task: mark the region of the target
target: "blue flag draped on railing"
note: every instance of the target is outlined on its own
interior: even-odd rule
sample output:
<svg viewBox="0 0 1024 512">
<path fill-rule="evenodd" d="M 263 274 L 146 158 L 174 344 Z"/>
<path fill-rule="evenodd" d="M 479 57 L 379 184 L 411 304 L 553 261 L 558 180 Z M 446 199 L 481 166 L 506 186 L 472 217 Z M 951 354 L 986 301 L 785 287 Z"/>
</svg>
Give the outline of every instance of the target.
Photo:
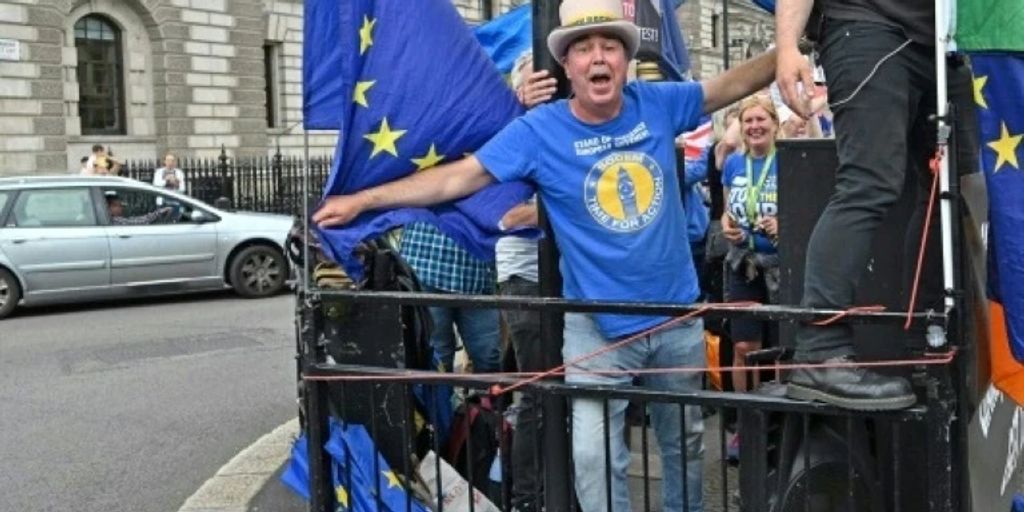
<svg viewBox="0 0 1024 512">
<path fill-rule="evenodd" d="M 331 418 L 329 425 L 329 438 L 324 448 L 330 457 L 332 480 L 339 512 L 359 511 L 402 512 L 409 510 L 413 512 L 428 512 L 428 508 L 407 492 L 400 473 L 393 470 L 382 456 L 364 426 L 357 424 L 348 424 Z M 289 461 L 280 478 L 287 487 L 307 501 L 311 498 L 308 457 L 308 438 L 303 434 L 294 443 Z"/>
<path fill-rule="evenodd" d="M 458 159 L 478 148 L 523 110 L 449 0 L 307 0 L 306 6 L 304 110 L 308 128 L 336 128 L 341 131 L 325 195 L 346 194 L 389 182 L 442 162 Z M 502 234 L 497 225 L 504 212 L 533 195 L 532 187 L 520 183 L 494 184 L 469 197 L 432 209 L 415 208 L 363 213 L 347 226 L 320 231 L 326 252 L 358 280 L 362 276 L 363 267 L 352 255 L 358 244 L 396 226 L 419 221 L 432 222 L 478 258 L 494 260 L 493 245 Z"/>
</svg>

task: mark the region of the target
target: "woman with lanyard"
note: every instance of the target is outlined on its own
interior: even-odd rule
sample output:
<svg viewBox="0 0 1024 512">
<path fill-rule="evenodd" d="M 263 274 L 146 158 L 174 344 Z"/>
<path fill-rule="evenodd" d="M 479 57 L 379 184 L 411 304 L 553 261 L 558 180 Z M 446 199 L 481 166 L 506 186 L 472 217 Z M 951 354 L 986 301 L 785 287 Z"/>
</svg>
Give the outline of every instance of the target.
<svg viewBox="0 0 1024 512">
<path fill-rule="evenodd" d="M 779 117 L 769 96 L 753 96 L 740 103 L 739 117 L 744 150 L 728 156 L 723 168 L 722 181 L 726 208 L 722 218 L 723 235 L 731 244 L 726 260 L 726 298 L 731 301 L 773 302 L 778 288 L 778 259 L 776 246 L 778 233 L 777 210 L 777 162 L 775 156 L 775 142 L 779 127 Z M 759 350 L 768 332 L 768 322 L 734 318 L 731 322 L 731 336 L 734 342 L 734 366 L 744 366 L 747 352 Z M 748 386 L 747 372 L 733 372 L 733 388 L 738 391 L 746 391 L 757 385 L 757 376 L 755 372 L 753 386 Z"/>
</svg>

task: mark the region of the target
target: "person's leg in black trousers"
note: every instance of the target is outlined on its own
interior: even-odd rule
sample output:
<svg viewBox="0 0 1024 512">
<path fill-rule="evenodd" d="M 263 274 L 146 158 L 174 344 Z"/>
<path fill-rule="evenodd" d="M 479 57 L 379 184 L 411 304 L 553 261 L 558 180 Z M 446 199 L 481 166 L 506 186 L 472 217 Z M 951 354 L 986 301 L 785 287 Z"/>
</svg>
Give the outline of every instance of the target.
<svg viewBox="0 0 1024 512">
<path fill-rule="evenodd" d="M 541 408 L 534 395 L 527 391 L 520 396 L 517 419 L 512 442 L 512 503 L 514 510 L 526 512 L 540 509 L 542 502 L 543 462 L 538 457 L 537 444 L 541 437 Z M 523 372 L 545 371 L 540 336 L 540 317 L 538 311 L 510 310 L 501 311 L 505 320 L 511 344 L 516 356 L 518 371 Z M 517 276 L 513 276 L 498 285 L 499 294 L 511 296 L 539 296 L 539 284 Z"/>
<path fill-rule="evenodd" d="M 887 212 L 902 193 L 908 161 L 916 153 L 909 148 L 915 125 L 934 112 L 934 100 L 927 101 L 925 96 L 934 95 L 934 49 L 908 42 L 901 29 L 876 23 L 828 20 L 822 51 L 822 58 L 834 111 L 839 163 L 835 190 L 809 240 L 802 306 L 814 308 L 845 309 L 854 306 L 854 292 L 867 264 L 874 237 Z M 871 410 L 901 408 L 914 404 L 915 397 L 906 379 L 886 376 L 865 369 L 838 368 L 823 370 L 796 370 L 790 375 L 789 395 L 794 398 L 819 400 L 850 408 Z M 796 360 L 812 362 L 849 358 L 853 355 L 852 328 L 848 325 L 815 326 L 807 324 L 800 327 L 796 341 Z"/>
</svg>

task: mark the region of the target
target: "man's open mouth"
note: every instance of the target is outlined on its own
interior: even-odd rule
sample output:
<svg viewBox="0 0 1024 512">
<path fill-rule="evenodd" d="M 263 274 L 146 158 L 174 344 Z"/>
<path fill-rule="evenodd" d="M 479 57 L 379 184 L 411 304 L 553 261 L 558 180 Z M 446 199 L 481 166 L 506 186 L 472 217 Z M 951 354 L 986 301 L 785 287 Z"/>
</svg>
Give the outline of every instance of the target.
<svg viewBox="0 0 1024 512">
<path fill-rule="evenodd" d="M 596 72 L 591 74 L 588 78 L 591 83 L 597 85 L 605 85 L 610 83 L 612 76 L 608 73 L 600 72 Z"/>
</svg>

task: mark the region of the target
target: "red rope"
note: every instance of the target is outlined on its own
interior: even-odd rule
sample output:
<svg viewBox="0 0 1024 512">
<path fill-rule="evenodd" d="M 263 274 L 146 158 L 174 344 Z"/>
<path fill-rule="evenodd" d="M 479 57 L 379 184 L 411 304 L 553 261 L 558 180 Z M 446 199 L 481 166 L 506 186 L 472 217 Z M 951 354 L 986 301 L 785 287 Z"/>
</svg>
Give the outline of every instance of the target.
<svg viewBox="0 0 1024 512">
<path fill-rule="evenodd" d="M 951 364 L 956 354 L 955 349 L 940 353 L 926 353 L 921 358 L 860 362 L 804 363 L 774 364 L 769 366 L 680 367 L 660 368 L 647 368 L 627 370 L 595 370 L 585 372 L 590 374 L 607 376 L 626 375 L 693 373 L 702 373 L 714 371 L 732 372 L 738 371 L 815 369 L 898 367 L 938 365 Z M 531 377 L 506 388 L 499 389 L 500 393 L 507 393 L 513 389 L 547 377 L 566 374 L 566 364 L 557 368 L 542 372 L 521 372 L 458 374 L 423 371 L 410 371 L 395 375 L 345 375 L 303 376 L 304 380 L 325 382 L 336 381 L 355 382 L 366 381 L 383 382 L 390 381 L 479 380 L 483 378 L 510 378 Z"/>
<path fill-rule="evenodd" d="M 852 307 L 837 314 L 831 317 L 812 323 L 812 325 L 819 326 L 826 326 L 836 322 L 849 315 L 860 312 L 880 312 L 886 310 L 885 306 L 879 305 L 870 305 L 866 306 L 860 306 Z"/>
<path fill-rule="evenodd" d="M 921 239 L 913 283 L 911 289 L 911 293 L 907 311 L 907 317 L 904 326 L 904 330 L 909 330 L 911 326 L 919 288 L 921 275 L 923 268 L 930 228 L 931 221 L 939 183 L 941 161 L 944 156 L 944 148 L 940 147 L 936 149 L 935 154 L 929 163 L 929 167 L 933 175 L 933 180 L 925 219 Z"/>
<path fill-rule="evenodd" d="M 745 307 L 758 304 L 754 302 L 746 302 L 742 303 L 709 303 L 694 311 L 663 323 L 659 325 L 633 335 L 600 349 L 563 364 L 552 369 L 516 383 L 504 389 L 499 384 L 493 385 L 490 391 L 493 396 L 499 396 L 539 380 L 564 372 L 566 368 L 626 346 L 655 333 L 665 330 L 687 320 L 697 317 L 712 309 L 733 306 Z"/>
</svg>

